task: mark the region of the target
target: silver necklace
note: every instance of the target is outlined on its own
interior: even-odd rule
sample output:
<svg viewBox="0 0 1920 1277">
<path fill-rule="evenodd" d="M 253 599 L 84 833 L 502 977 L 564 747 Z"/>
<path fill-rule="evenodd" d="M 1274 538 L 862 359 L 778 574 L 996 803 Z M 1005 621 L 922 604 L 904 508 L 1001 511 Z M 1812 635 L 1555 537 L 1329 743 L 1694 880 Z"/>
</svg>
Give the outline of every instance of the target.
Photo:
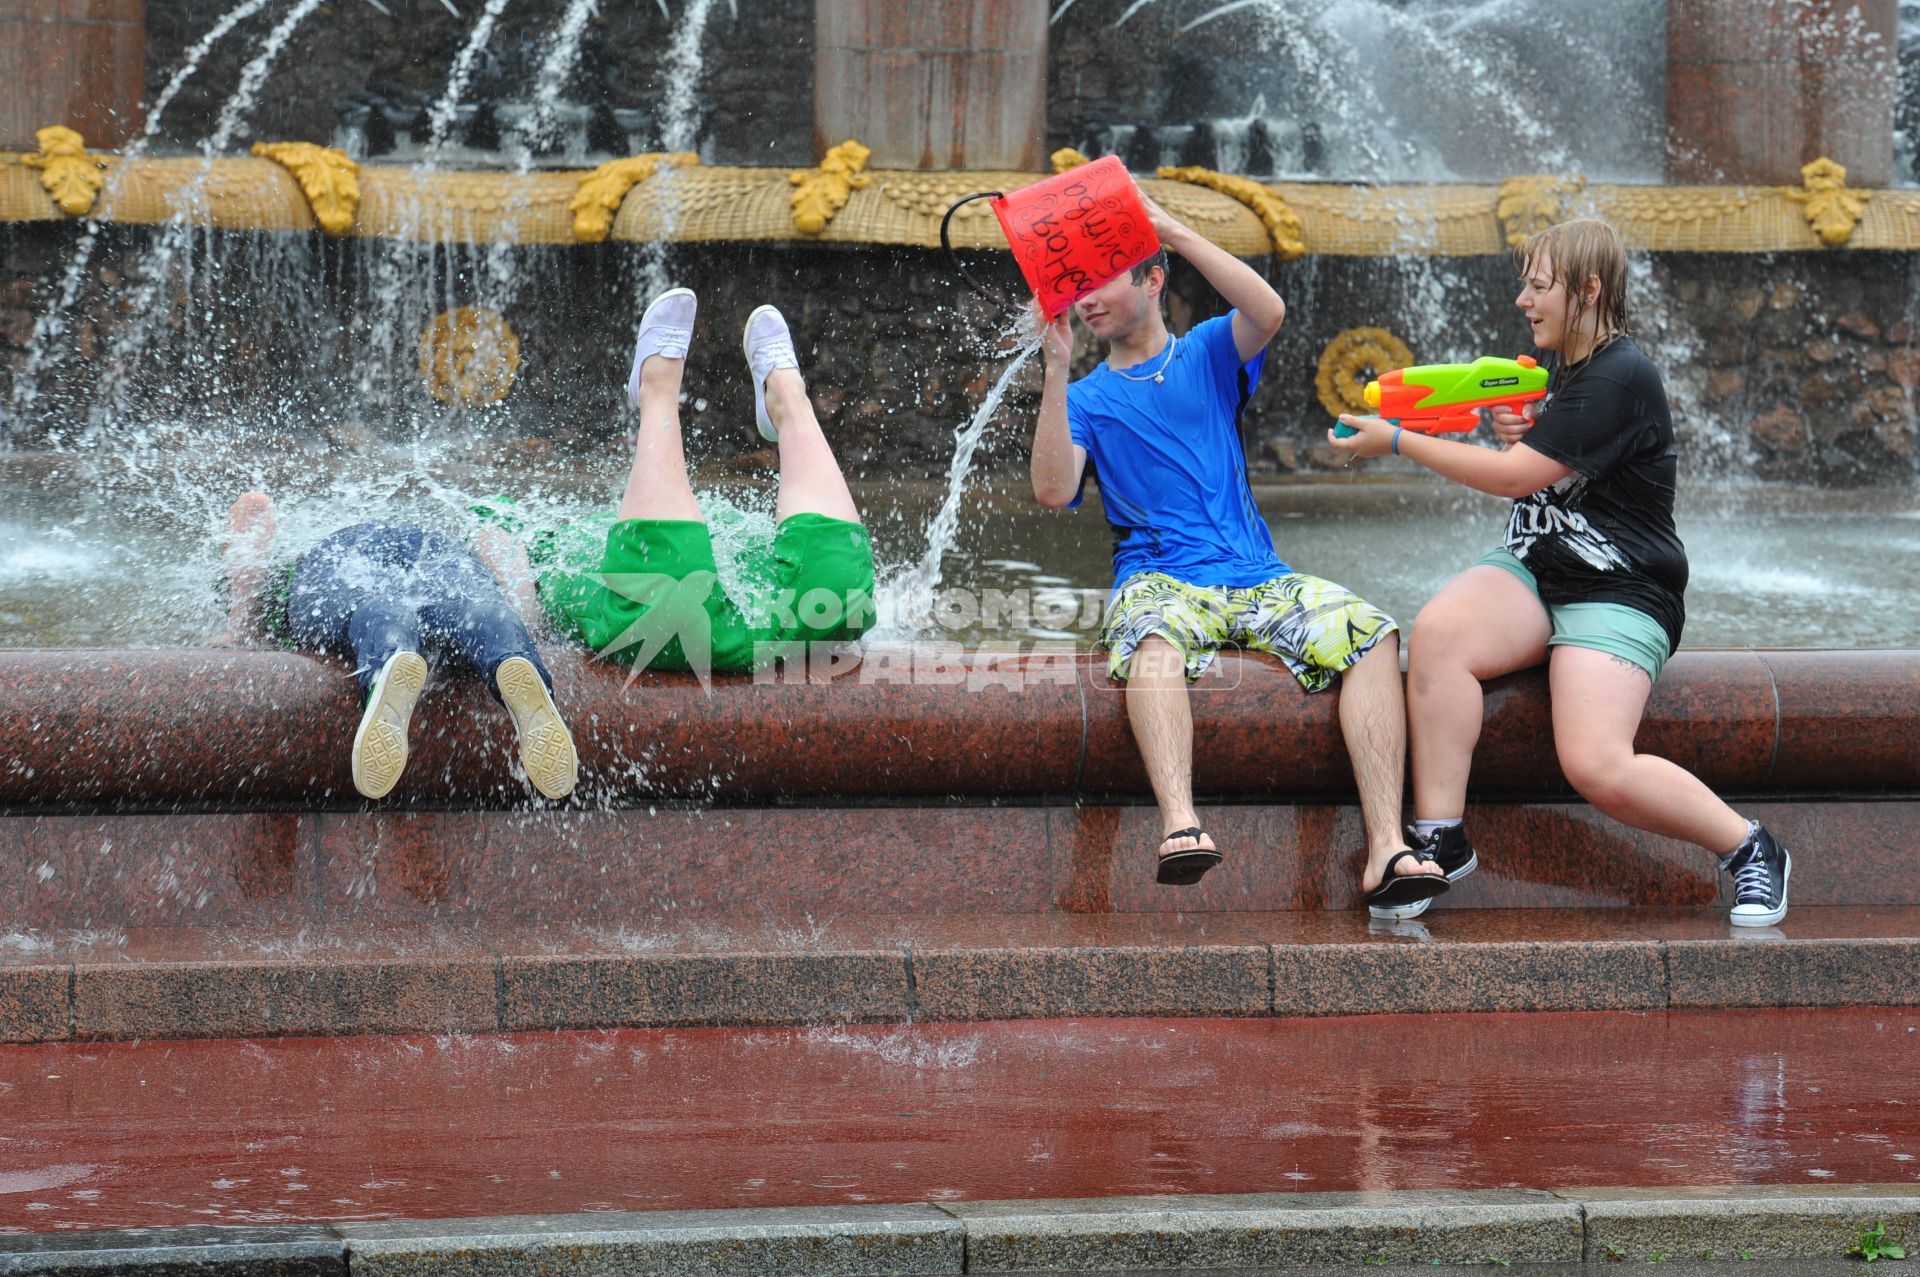
<svg viewBox="0 0 1920 1277">
<path fill-rule="evenodd" d="M 1164 384 L 1164 374 L 1172 359 L 1177 345 L 1177 336 L 1170 336 L 1167 352 L 1159 369 L 1148 375 L 1134 376 L 1121 372 L 1117 368 L 1112 370 L 1115 375 L 1132 382 L 1140 382 L 1151 381 L 1157 384 Z"/>
</svg>

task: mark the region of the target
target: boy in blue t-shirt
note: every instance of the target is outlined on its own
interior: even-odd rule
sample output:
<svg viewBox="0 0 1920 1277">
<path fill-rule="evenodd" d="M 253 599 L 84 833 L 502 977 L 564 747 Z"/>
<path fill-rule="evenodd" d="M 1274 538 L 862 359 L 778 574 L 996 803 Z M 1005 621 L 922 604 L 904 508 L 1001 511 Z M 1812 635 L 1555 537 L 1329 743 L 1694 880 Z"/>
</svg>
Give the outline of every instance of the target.
<svg viewBox="0 0 1920 1277">
<path fill-rule="evenodd" d="M 1095 337 L 1108 343 L 1108 359 L 1085 378 L 1067 384 L 1075 333 L 1065 312 L 1045 327 L 1045 384 L 1031 452 L 1035 497 L 1047 507 L 1078 506 L 1089 457 L 1097 470 L 1103 508 L 1115 535 L 1115 584 L 1101 633 L 1112 676 L 1126 682 L 1125 706 L 1163 818 L 1157 881 L 1193 884 L 1223 858 L 1199 824 L 1192 800 L 1192 727 L 1187 688 L 1225 644 L 1278 656 L 1309 693 L 1344 682 L 1338 713 L 1355 774 L 1369 846 L 1362 891 L 1375 917 L 1414 917 L 1448 886 L 1438 867 L 1407 847 L 1400 824 L 1406 730 L 1397 630 L 1393 620 L 1338 585 L 1295 572 L 1279 558 L 1250 488 L 1237 421 L 1260 379 L 1267 345 L 1285 319 L 1285 303 L 1257 271 L 1148 203 L 1160 242 L 1192 264 L 1234 309 L 1177 337 L 1169 333 L 1160 307 L 1168 266 L 1164 251 L 1083 298 L 1071 308 Z"/>
</svg>

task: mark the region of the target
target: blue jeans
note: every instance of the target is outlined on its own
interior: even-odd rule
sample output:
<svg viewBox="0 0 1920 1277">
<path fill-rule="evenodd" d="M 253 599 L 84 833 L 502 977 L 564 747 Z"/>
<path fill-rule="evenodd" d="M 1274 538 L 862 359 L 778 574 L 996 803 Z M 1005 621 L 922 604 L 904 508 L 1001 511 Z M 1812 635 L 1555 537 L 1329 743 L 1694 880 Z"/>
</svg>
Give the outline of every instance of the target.
<svg viewBox="0 0 1920 1277">
<path fill-rule="evenodd" d="M 394 654 L 431 645 L 482 676 L 497 699 L 492 676 L 501 662 L 516 655 L 531 661 L 551 689 L 552 681 L 522 622 L 508 602 L 497 580 L 467 547 L 438 531 L 413 524 L 365 522 L 336 531 L 307 550 L 297 561 L 288 589 L 287 615 L 292 639 L 300 646 L 352 655 L 363 698 L 370 692 L 374 676 Z"/>
</svg>

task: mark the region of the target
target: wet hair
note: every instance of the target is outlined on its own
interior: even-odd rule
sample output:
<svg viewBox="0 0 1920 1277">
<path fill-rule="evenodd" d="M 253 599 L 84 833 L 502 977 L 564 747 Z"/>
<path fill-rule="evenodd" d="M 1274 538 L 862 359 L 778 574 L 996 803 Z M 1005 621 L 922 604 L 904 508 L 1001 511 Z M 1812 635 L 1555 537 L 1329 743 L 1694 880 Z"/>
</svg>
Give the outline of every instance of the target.
<svg viewBox="0 0 1920 1277">
<path fill-rule="evenodd" d="M 1524 276 L 1543 252 L 1549 257 L 1554 280 L 1565 285 L 1569 295 L 1568 332 L 1580 331 L 1591 305 L 1597 312 L 1599 341 L 1627 333 L 1628 274 L 1626 249 L 1617 232 L 1607 223 L 1590 217 L 1558 223 L 1528 237 L 1515 254 L 1515 263 Z M 1596 301 L 1588 303 L 1583 288 L 1589 278 L 1598 278 L 1601 287 Z"/>
<path fill-rule="evenodd" d="M 1130 278 L 1135 285 L 1145 284 L 1148 271 L 1157 265 L 1163 272 L 1163 277 L 1170 273 L 1168 251 L 1162 246 L 1152 255 L 1130 268 Z"/>
</svg>

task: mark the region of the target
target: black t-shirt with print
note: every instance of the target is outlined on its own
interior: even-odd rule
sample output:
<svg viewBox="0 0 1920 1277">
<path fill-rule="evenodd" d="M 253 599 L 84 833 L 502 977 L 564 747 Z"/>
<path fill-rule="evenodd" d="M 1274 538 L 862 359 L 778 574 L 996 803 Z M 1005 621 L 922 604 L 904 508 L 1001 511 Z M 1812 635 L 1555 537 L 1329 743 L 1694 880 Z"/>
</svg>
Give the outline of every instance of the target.
<svg viewBox="0 0 1920 1277">
<path fill-rule="evenodd" d="M 1551 605 L 1587 602 L 1617 603 L 1643 611 L 1658 621 L 1677 650 L 1683 626 L 1688 563 L 1673 520 L 1677 459 L 1674 432 L 1663 385 L 1655 367 L 1629 338 L 1618 336 L 1574 369 L 1554 369 L 1545 406 L 1524 444 L 1573 470 L 1564 480 L 1514 502 L 1505 544 L 1535 574 L 1542 600 Z"/>
</svg>

